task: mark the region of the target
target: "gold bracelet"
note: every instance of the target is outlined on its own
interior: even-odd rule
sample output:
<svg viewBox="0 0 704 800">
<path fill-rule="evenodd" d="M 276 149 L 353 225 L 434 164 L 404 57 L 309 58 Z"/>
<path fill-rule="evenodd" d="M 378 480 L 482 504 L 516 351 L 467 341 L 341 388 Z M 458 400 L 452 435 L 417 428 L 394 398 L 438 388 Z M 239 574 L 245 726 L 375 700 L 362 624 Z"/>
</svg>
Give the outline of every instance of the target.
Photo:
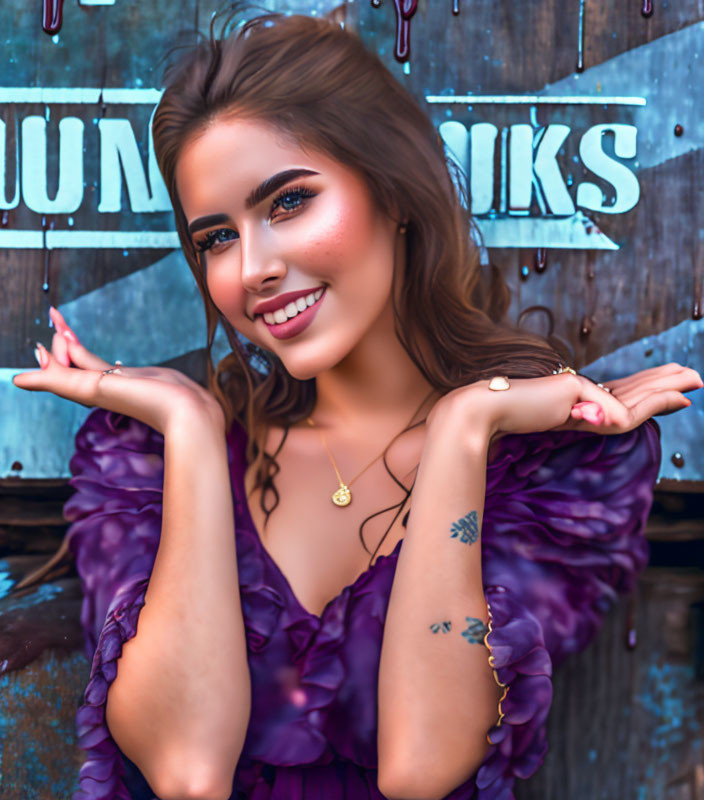
<svg viewBox="0 0 704 800">
<path fill-rule="evenodd" d="M 490 653 L 488 660 L 493 672 L 494 677 L 497 684 L 504 689 L 503 694 L 498 703 L 499 718 L 493 727 L 500 726 L 505 715 L 502 709 L 502 704 L 508 695 L 509 685 L 502 683 L 499 679 L 498 674 L 495 668 L 495 659 L 488 641 L 488 637 L 492 630 L 493 626 L 493 616 L 492 616 L 489 602 L 487 600 L 487 609 L 489 616 L 488 630 L 484 637 L 484 643 Z M 487 732 L 486 736 L 487 740 L 490 745 L 494 745 Z"/>
</svg>

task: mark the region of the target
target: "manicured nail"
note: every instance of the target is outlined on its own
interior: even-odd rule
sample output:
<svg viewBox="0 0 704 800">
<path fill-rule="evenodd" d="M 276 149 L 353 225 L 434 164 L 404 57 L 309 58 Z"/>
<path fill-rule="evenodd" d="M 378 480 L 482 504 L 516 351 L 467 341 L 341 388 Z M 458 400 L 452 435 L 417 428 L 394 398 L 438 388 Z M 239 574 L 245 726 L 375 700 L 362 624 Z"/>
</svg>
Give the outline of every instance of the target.
<svg viewBox="0 0 704 800">
<path fill-rule="evenodd" d="M 77 337 L 66 323 L 59 311 L 55 307 L 51 306 L 50 309 L 50 315 L 58 333 L 62 335 L 70 341 L 77 343 L 79 342 Z"/>
<path fill-rule="evenodd" d="M 49 360 L 48 355 L 45 349 L 42 344 L 37 341 L 35 351 L 35 356 L 41 368 L 41 369 L 45 369 L 49 364 Z"/>
</svg>

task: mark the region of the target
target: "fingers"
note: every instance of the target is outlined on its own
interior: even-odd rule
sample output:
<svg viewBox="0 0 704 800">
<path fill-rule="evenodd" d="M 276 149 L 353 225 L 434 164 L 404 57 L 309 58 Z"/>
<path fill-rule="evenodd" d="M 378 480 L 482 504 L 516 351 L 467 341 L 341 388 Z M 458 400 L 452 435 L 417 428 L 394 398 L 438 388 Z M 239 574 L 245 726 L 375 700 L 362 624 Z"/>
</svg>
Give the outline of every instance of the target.
<svg viewBox="0 0 704 800">
<path fill-rule="evenodd" d="M 635 374 L 621 380 L 623 388 L 613 394 L 629 408 L 633 408 L 654 392 L 675 391 L 680 393 L 680 402 L 678 408 L 687 407 L 690 403 L 681 393 L 693 391 L 704 387 L 704 383 L 696 370 L 676 364 L 672 364 Z"/>
<path fill-rule="evenodd" d="M 666 391 L 673 391 L 679 396 L 679 403 L 678 408 L 683 408 L 691 405 L 691 400 L 684 396 L 683 392 L 688 391 L 693 391 L 692 386 L 670 386 L 661 384 L 654 387 L 651 386 L 645 387 L 639 391 L 630 393 L 627 397 L 620 398 L 628 408 L 633 408 L 654 393 L 660 393 Z"/>
<path fill-rule="evenodd" d="M 61 373 L 66 371 L 66 367 L 59 363 L 58 359 L 44 347 L 41 343 L 37 343 L 35 354 L 40 364 L 40 369 L 23 373 L 13 376 L 12 381 L 14 385 L 20 388 L 32 391 L 46 391 L 44 390 L 56 391 L 49 386 L 54 382 L 58 369 Z"/>
<path fill-rule="evenodd" d="M 65 344 L 65 351 L 70 362 L 83 369 L 102 370 L 112 367 L 113 365 L 97 356 L 83 346 L 76 335 L 68 325 L 63 316 L 55 307 L 51 306 L 50 311 L 51 318 L 56 328 L 55 338 L 56 342 L 52 342 L 52 352 L 60 363 L 66 366 L 70 365 L 61 360 L 60 355 Z M 61 338 L 63 342 L 59 344 L 57 337 Z"/>
<path fill-rule="evenodd" d="M 669 388 L 674 388 L 681 392 L 702 388 L 704 384 L 699 373 L 695 370 L 681 365 L 675 362 L 638 372 L 615 381 L 609 381 L 609 385 L 617 397 L 623 401 L 629 403 L 629 401 L 637 402 L 649 391 L 661 390 Z"/>
<path fill-rule="evenodd" d="M 684 407 L 681 393 L 671 390 L 652 393 L 634 406 L 632 411 L 639 424 L 649 418 L 655 416 L 665 415 L 680 410 Z"/>
<path fill-rule="evenodd" d="M 580 400 L 572 406 L 570 417 L 572 421 L 582 420 L 586 425 L 585 429 L 607 432 L 615 427 L 624 432 L 635 428 L 651 417 L 675 412 L 691 405 L 691 401 L 682 395 L 682 390 L 689 391 L 700 388 L 703 382 L 696 371 L 678 365 L 679 369 L 653 372 L 647 382 L 635 391 L 630 391 L 617 397 L 605 392 L 594 384 L 580 386 Z M 602 394 L 595 396 L 595 391 Z"/>
<path fill-rule="evenodd" d="M 632 420 L 631 410 L 618 398 L 613 394 L 598 386 L 582 376 L 576 376 L 579 383 L 578 391 L 579 395 L 578 402 L 574 403 L 569 416 L 573 419 L 583 419 L 592 425 L 604 427 L 616 426 L 627 429 Z"/>
<path fill-rule="evenodd" d="M 71 363 L 70 357 L 68 351 L 68 340 L 57 332 L 52 336 L 52 343 L 51 352 L 54 358 L 63 366 L 69 367 Z"/>
<path fill-rule="evenodd" d="M 609 380 L 608 382 L 609 388 L 618 392 L 623 387 L 627 388 L 639 385 L 655 377 L 674 374 L 682 371 L 683 367 L 676 362 L 671 362 L 666 364 L 645 369 L 633 374 L 622 377 L 624 378 Z"/>
<path fill-rule="evenodd" d="M 138 380 L 125 381 L 127 385 L 121 384 L 122 378 L 104 375 L 101 370 L 75 369 L 62 365 L 42 344 L 37 343 L 37 353 L 42 368 L 13 376 L 12 383 L 19 388 L 31 391 L 46 391 L 90 408 L 99 405 L 105 409 L 125 413 L 132 411 L 132 394 L 136 397 L 141 393 L 143 402 L 143 395 L 150 390 L 153 395 L 153 382 Z M 107 392 L 101 391 L 102 380 L 114 381 Z"/>
</svg>

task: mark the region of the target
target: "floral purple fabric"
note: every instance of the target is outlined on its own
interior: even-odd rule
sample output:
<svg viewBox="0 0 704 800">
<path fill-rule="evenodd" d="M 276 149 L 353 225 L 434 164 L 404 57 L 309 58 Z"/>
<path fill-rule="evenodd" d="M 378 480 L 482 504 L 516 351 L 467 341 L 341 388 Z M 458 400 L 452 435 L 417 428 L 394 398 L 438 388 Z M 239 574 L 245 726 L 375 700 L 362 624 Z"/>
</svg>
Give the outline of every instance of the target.
<svg viewBox="0 0 704 800">
<path fill-rule="evenodd" d="M 652 418 L 631 432 L 611 436 L 573 431 L 510 435 L 499 438 L 487 467 L 487 487 L 482 530 L 483 580 L 493 624 L 488 640 L 499 680 L 510 688 L 502 704 L 503 720 L 488 733 L 492 746 L 477 773 L 447 796 L 446 800 L 510 800 L 515 778 L 527 778 L 537 770 L 547 750 L 545 727 L 552 697 L 551 670 L 568 655 L 584 648 L 596 633 L 611 600 L 632 590 L 649 557 L 644 531 L 661 459 L 659 425 Z M 384 800 L 376 785 L 377 679 L 384 622 L 401 542 L 329 603 L 320 617 L 308 613 L 295 598 L 286 579 L 259 541 L 244 495 L 246 432 L 235 422 L 227 437 L 235 513 L 237 562 L 252 684 L 252 712 L 242 754 L 236 770 L 231 800 Z M 105 725 L 105 703 L 124 642 L 134 636 L 160 538 L 163 478 L 163 436 L 137 420 L 96 408 L 78 431 L 70 465 L 75 493 L 65 504 L 69 542 L 84 589 L 81 620 L 85 631 L 86 652 L 92 663 L 90 678 L 76 718 L 79 746 L 87 752 L 73 800 L 152 800 L 155 796 L 135 766 L 124 757 Z"/>
</svg>

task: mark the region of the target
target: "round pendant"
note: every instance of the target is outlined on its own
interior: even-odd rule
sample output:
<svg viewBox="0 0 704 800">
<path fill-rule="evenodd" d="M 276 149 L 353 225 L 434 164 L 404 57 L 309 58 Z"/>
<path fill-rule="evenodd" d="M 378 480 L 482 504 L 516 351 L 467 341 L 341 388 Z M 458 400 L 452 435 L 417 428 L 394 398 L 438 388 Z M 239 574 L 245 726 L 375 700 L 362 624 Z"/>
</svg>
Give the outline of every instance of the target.
<svg viewBox="0 0 704 800">
<path fill-rule="evenodd" d="M 338 506 L 346 506 L 350 504 L 351 500 L 351 493 L 346 485 L 342 484 L 339 489 L 334 492 L 332 496 L 332 501 Z"/>
</svg>

